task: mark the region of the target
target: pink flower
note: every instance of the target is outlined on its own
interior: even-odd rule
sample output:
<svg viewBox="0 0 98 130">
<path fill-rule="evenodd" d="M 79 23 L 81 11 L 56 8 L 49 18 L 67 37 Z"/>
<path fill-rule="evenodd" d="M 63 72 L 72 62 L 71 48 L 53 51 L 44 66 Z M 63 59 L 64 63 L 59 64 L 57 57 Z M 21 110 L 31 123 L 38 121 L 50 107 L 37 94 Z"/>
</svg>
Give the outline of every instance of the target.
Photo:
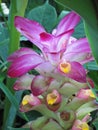
<svg viewBox="0 0 98 130">
<path fill-rule="evenodd" d="M 72 130 L 89 130 L 89 127 L 87 123 L 85 122 L 79 121 L 81 120 L 76 120 L 73 127 L 72 126 Z"/>
<path fill-rule="evenodd" d="M 18 78 L 15 82 L 13 86 L 14 88 L 14 90 L 30 90 L 31 89 L 31 85 L 32 81 L 33 80 L 35 76 L 33 75 L 28 74 L 24 75 Z"/>
<path fill-rule="evenodd" d="M 91 116 L 87 115 L 81 120 L 77 119 L 77 121 L 76 119 L 73 125 L 72 130 L 90 130 L 90 128 L 88 124 L 86 123 L 89 121 L 90 117 Z"/>
<path fill-rule="evenodd" d="M 77 97 L 83 99 L 95 98 L 95 96 L 91 89 L 79 89 L 81 90 L 77 93 Z"/>
<path fill-rule="evenodd" d="M 35 96 L 41 95 L 43 92 L 47 91 L 48 88 L 51 81 L 51 78 L 44 77 L 44 76 L 39 75 L 35 77 L 32 81 L 31 87 L 31 91 L 34 95 Z"/>
<path fill-rule="evenodd" d="M 61 104 L 62 98 L 58 91 L 54 89 L 53 91 L 47 94 L 46 98 L 46 102 L 47 106 L 50 110 L 55 111 L 59 109 L 57 108 L 59 108 Z"/>
<path fill-rule="evenodd" d="M 60 80 L 61 79 L 65 77 L 71 78 L 77 81 L 82 82 L 86 82 L 86 74 L 85 70 L 82 65 L 83 64 L 93 59 L 92 54 L 91 56 L 91 51 L 90 47 L 86 38 L 83 38 L 78 40 L 72 37 L 71 36 L 74 31 L 74 27 L 76 26 L 80 19 L 79 15 L 73 12 L 71 12 L 62 19 L 58 25 L 57 28 L 52 31 L 52 34 L 47 33 L 45 30 L 38 22 L 17 16 L 15 18 L 15 25 L 18 31 L 25 36 L 42 51 L 42 54 L 40 55 L 33 51 L 33 50 L 25 48 L 21 48 L 21 49 L 17 51 L 8 58 L 8 60 L 12 62 L 12 63 L 8 70 L 8 75 L 11 77 L 17 77 L 21 76 L 26 73 L 30 70 L 32 69 L 36 69 L 39 73 L 45 76 L 52 77 Z"/>
<path fill-rule="evenodd" d="M 37 97 L 32 94 L 28 95 L 25 95 L 22 100 L 22 102 L 20 106 L 20 111 L 25 112 L 29 111 L 33 109 L 35 108 L 33 107 L 39 106 L 41 104 L 41 100 Z"/>
</svg>

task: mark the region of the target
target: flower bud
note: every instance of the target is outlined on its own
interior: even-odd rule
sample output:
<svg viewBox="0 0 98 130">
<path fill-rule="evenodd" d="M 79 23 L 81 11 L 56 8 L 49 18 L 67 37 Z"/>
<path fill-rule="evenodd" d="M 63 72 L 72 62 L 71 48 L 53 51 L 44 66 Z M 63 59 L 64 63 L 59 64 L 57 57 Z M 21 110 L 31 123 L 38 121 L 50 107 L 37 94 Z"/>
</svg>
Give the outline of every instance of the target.
<svg viewBox="0 0 98 130">
<path fill-rule="evenodd" d="M 49 109 L 55 111 L 60 107 L 61 102 L 62 98 L 61 100 L 61 95 L 59 94 L 57 90 L 53 90 L 52 92 L 47 94 L 46 101 L 46 103 Z"/>
</svg>

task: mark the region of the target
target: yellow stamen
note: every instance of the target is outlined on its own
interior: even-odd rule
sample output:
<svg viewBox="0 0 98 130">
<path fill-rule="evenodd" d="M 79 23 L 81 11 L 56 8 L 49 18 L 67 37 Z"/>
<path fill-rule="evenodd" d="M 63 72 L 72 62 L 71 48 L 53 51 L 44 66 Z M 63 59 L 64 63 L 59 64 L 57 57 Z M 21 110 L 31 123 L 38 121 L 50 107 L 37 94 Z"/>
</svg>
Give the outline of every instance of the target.
<svg viewBox="0 0 98 130">
<path fill-rule="evenodd" d="M 57 96 L 51 93 L 47 95 L 47 103 L 50 105 L 56 104 L 55 103 L 57 99 Z"/>
<path fill-rule="evenodd" d="M 28 104 L 28 101 L 27 100 L 23 100 L 22 103 L 22 105 L 24 105 Z"/>
<path fill-rule="evenodd" d="M 80 128 L 82 130 L 89 130 L 89 127 L 87 123 L 85 122 L 84 122 L 80 124 L 79 123 L 78 128 Z"/>
<path fill-rule="evenodd" d="M 26 97 L 25 95 L 22 101 L 22 105 L 24 105 L 28 104 L 28 103 L 30 99 L 30 95 L 26 95 Z"/>
<path fill-rule="evenodd" d="M 69 73 L 71 69 L 71 67 L 70 63 L 66 62 L 62 63 L 60 65 L 60 70 L 65 73 Z"/>
<path fill-rule="evenodd" d="M 95 98 L 95 96 L 91 90 L 89 89 L 90 90 L 86 90 L 86 94 L 93 98 Z"/>
</svg>

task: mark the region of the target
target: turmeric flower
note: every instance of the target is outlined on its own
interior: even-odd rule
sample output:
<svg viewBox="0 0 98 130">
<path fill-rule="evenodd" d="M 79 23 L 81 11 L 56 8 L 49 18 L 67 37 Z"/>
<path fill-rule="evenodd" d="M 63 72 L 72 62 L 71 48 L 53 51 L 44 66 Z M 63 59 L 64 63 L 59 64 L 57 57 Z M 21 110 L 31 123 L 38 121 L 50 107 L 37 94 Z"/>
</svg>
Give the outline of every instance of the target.
<svg viewBox="0 0 98 130">
<path fill-rule="evenodd" d="M 37 54 L 36 52 L 31 49 L 27 48 L 22 48 L 17 51 L 10 56 L 9 56 L 8 60 L 12 63 L 8 70 L 8 75 L 11 77 L 17 77 L 21 76 L 25 74 L 29 71 L 33 69 L 37 70 L 40 74 L 46 76 L 55 78 L 60 80 L 65 78 L 66 77 L 73 79 L 79 82 L 86 82 L 86 72 L 82 65 L 87 62 L 93 59 L 92 55 L 91 54 L 91 50 L 88 42 L 86 38 L 76 39 L 71 36 L 74 31 L 75 26 L 77 25 L 80 20 L 80 16 L 73 12 L 67 14 L 60 22 L 57 27 L 53 30 L 51 34 L 46 32 L 44 28 L 38 22 L 25 18 L 18 16 L 15 17 L 15 26 L 20 33 L 26 37 L 41 50 L 42 54 Z"/>
</svg>

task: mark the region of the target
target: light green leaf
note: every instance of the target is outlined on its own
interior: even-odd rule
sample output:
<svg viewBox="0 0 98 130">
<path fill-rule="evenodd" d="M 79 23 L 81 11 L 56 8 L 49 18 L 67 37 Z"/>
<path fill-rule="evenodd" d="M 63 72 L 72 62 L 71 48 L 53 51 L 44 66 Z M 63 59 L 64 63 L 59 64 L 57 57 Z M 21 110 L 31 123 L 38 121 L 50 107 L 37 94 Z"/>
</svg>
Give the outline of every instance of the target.
<svg viewBox="0 0 98 130">
<path fill-rule="evenodd" d="M 28 0 L 20 0 L 22 1 L 16 0 L 17 7 L 16 5 L 17 10 L 17 14 L 23 16 L 24 16 L 24 13 L 26 9 L 28 2 Z M 21 7 L 22 7 L 22 8 L 21 9 Z"/>
<path fill-rule="evenodd" d="M 38 22 L 44 26 L 49 33 L 51 30 L 52 30 L 56 23 L 57 18 L 57 14 L 55 8 L 48 3 L 48 0 L 44 5 L 37 7 L 33 9 L 28 13 L 27 17 L 30 19 L 32 19 Z"/>
<path fill-rule="evenodd" d="M 31 122 L 31 128 L 35 130 L 38 129 L 42 128 L 47 122 L 48 121 L 47 117 L 43 116 L 41 117 L 38 118 L 38 119 Z"/>
<path fill-rule="evenodd" d="M 51 121 L 50 122 L 46 124 L 43 128 L 43 130 L 50 130 L 52 128 L 54 130 L 62 130 L 64 129 L 60 127 L 59 124 L 55 123 L 57 122 Z"/>
<path fill-rule="evenodd" d="M 78 108 L 76 112 L 77 113 L 77 117 L 80 119 L 81 119 L 86 115 L 89 113 L 98 109 L 97 106 L 98 105 L 94 105 L 96 104 L 92 101 L 88 101 L 90 102 L 85 103 Z"/>
</svg>

